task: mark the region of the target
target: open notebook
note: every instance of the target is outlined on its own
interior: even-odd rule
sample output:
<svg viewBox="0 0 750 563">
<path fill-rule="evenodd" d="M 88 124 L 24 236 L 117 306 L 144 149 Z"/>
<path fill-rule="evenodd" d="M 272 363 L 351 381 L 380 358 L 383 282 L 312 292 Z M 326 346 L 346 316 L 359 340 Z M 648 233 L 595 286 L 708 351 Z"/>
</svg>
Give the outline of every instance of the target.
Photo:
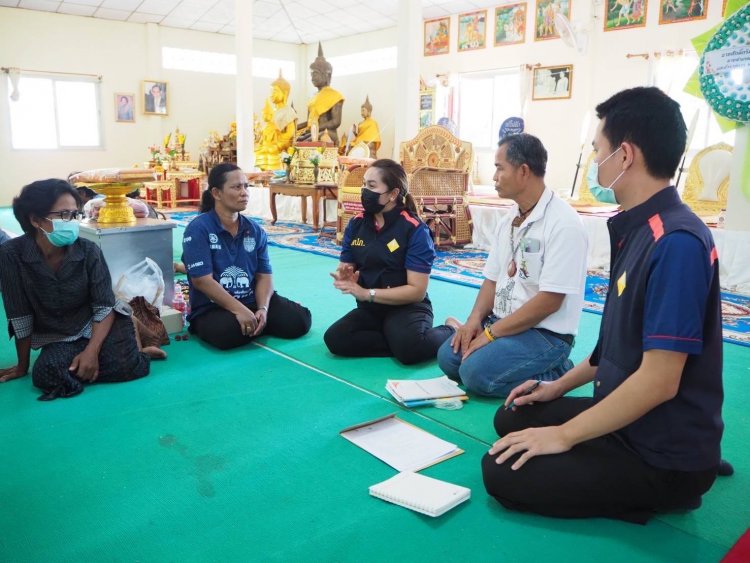
<svg viewBox="0 0 750 563">
<path fill-rule="evenodd" d="M 467 488 L 412 472 L 402 472 L 387 480 L 370 487 L 369 492 L 373 496 L 433 517 L 439 516 L 464 501 L 470 498 L 471 491 Z"/>
</svg>

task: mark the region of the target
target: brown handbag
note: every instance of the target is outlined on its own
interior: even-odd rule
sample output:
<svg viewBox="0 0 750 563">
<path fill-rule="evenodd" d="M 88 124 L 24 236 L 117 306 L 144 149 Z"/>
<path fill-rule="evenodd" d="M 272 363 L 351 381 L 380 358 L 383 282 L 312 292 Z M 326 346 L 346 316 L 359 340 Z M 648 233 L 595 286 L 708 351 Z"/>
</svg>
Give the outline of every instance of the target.
<svg viewBox="0 0 750 563">
<path fill-rule="evenodd" d="M 129 304 L 132 310 L 133 319 L 141 341 L 141 347 L 155 346 L 158 347 L 169 344 L 170 341 L 166 329 L 162 320 L 158 309 L 146 301 L 143 296 L 137 296 L 130 300 Z"/>
</svg>

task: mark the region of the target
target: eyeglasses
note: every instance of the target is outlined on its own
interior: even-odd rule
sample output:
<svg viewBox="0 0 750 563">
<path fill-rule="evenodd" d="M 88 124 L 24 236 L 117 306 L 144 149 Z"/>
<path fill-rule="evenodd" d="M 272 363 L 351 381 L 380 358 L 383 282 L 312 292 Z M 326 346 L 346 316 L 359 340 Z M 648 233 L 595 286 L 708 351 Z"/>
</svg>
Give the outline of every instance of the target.
<svg viewBox="0 0 750 563">
<path fill-rule="evenodd" d="M 75 220 L 82 216 L 81 212 L 77 210 L 64 210 L 60 211 L 52 211 L 48 213 L 48 216 L 55 216 L 63 221 L 68 222 L 72 220 Z"/>
<path fill-rule="evenodd" d="M 232 185 L 226 187 L 237 192 L 239 192 L 243 190 L 247 190 L 251 187 L 249 183 L 242 183 L 238 184 Z"/>
</svg>

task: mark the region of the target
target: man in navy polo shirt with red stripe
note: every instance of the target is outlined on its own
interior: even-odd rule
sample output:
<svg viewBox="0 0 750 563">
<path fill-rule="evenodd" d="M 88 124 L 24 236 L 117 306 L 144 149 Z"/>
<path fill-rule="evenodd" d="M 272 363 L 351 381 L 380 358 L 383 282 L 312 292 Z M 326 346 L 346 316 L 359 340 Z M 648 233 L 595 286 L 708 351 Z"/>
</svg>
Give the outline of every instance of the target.
<svg viewBox="0 0 750 563">
<path fill-rule="evenodd" d="M 712 486 L 720 467 L 720 443 L 723 430 L 722 337 L 718 255 L 709 230 L 682 201 L 671 182 L 686 146 L 686 127 L 678 104 L 656 88 L 632 88 L 618 93 L 595 108 L 600 120 L 593 144 L 596 155 L 589 176 L 595 196 L 621 204 L 622 212 L 608 221 L 611 246 L 610 282 L 598 341 L 591 355 L 555 382 L 527 381 L 514 389 L 494 419 L 499 438 L 481 461 L 486 490 L 507 508 L 560 517 L 609 517 L 643 524 L 656 512 L 693 509 L 701 505 L 701 496 Z M 562 397 L 566 392 L 593 381 L 593 398 Z"/>
</svg>

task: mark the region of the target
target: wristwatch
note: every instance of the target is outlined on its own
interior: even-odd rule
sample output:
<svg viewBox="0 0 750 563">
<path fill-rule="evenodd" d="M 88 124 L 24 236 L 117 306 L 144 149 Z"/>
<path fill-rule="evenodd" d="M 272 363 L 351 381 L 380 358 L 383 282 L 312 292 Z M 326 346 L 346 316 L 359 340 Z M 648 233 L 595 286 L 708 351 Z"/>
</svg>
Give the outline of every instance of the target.
<svg viewBox="0 0 750 563">
<path fill-rule="evenodd" d="M 369 301 L 370 303 L 374 302 L 374 301 L 376 294 L 376 290 L 374 289 L 369 289 Z"/>
</svg>

